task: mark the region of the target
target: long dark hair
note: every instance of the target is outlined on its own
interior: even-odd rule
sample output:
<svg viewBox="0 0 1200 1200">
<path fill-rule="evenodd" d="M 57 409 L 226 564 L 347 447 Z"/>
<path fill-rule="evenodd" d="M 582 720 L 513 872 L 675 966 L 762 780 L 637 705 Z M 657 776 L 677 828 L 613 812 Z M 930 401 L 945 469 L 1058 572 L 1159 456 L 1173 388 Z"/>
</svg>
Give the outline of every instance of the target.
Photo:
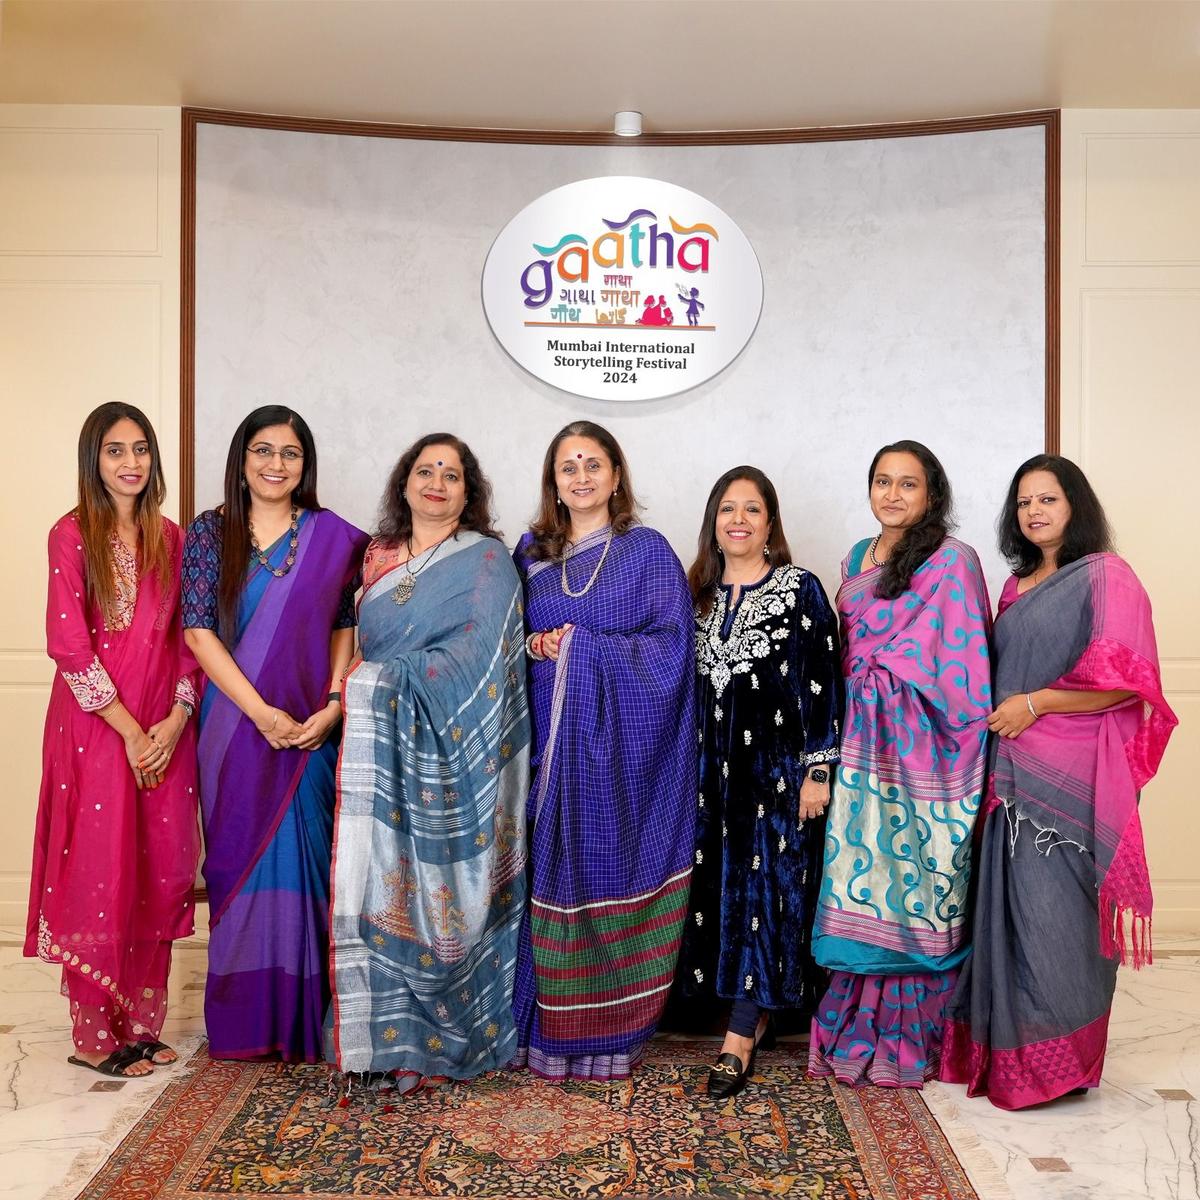
<svg viewBox="0 0 1200 1200">
<path fill-rule="evenodd" d="M 598 443 L 619 475 L 618 489 L 609 500 L 609 520 L 614 535 L 623 534 L 638 521 L 639 506 L 634 495 L 631 477 L 626 459 L 615 437 L 606 428 L 587 420 L 577 420 L 563 427 L 552 440 L 546 452 L 543 464 L 539 510 L 530 528 L 533 538 L 528 553 L 533 560 L 553 560 L 561 557 L 569 537 L 570 523 L 569 511 L 559 501 L 555 472 L 555 458 L 561 442 L 569 437 L 588 438 Z"/>
<path fill-rule="evenodd" d="M 84 421 L 78 440 L 78 497 L 76 511 L 84 552 L 88 595 L 109 620 L 116 602 L 110 543 L 117 526 L 116 507 L 100 475 L 99 461 L 106 434 L 119 420 L 128 419 L 139 427 L 150 451 L 150 475 L 134 503 L 134 517 L 139 533 L 140 570 L 144 573 L 155 573 L 164 589 L 169 580 L 171 568 L 161 509 L 166 490 L 159 448 L 153 427 L 140 409 L 122 402 L 108 402 L 94 409 Z"/>
<path fill-rule="evenodd" d="M 412 512 L 405 495 L 407 481 L 420 454 L 430 445 L 445 445 L 455 449 L 463 466 L 466 502 L 458 523 L 458 530 L 469 530 L 497 539 L 502 536 L 494 527 L 493 497 L 491 483 L 483 472 L 475 455 L 466 443 L 453 434 L 443 432 L 428 434 L 420 438 L 404 451 L 390 475 L 381 502 L 376 538 L 394 547 L 410 538 L 412 533 Z"/>
<path fill-rule="evenodd" d="M 1055 476 L 1071 509 L 1071 514 L 1057 558 L 1057 566 L 1061 568 L 1089 554 L 1113 551 L 1111 529 L 1100 501 L 1086 476 L 1076 464 L 1065 457 L 1043 453 L 1032 457 L 1019 467 L 1013 477 L 997 524 L 999 549 L 1018 577 L 1027 577 L 1043 563 L 1042 552 L 1021 532 L 1017 511 L 1017 497 L 1021 479 L 1030 472 L 1045 471 Z"/>
<path fill-rule="evenodd" d="M 224 479 L 224 501 L 222 510 L 223 540 L 218 592 L 219 629 L 224 640 L 231 643 L 237 624 L 238 605 L 245 585 L 251 548 L 249 526 L 249 497 L 244 478 L 246 453 L 255 436 L 267 427 L 286 425 L 294 431 L 303 454 L 303 464 L 299 482 L 292 494 L 292 503 L 300 508 L 315 511 L 320 509 L 317 493 L 317 451 L 309 426 L 299 414 L 285 406 L 267 405 L 252 411 L 237 428 L 230 443 Z"/>
<path fill-rule="evenodd" d="M 869 496 L 878 462 L 886 453 L 901 452 L 911 454 L 920 462 L 925 475 L 928 503 L 926 511 L 919 521 L 907 529 L 885 563 L 875 589 L 876 596 L 886 599 L 895 599 L 908 589 L 913 574 L 937 549 L 954 527 L 952 490 L 946 473 L 939 460 L 924 444 L 912 440 L 904 439 L 879 448 L 872 460 L 867 479 Z"/>
<path fill-rule="evenodd" d="M 723 568 L 715 531 L 717 511 L 724 494 L 735 481 L 748 481 L 757 488 L 765 504 L 769 525 L 765 560 L 773 567 L 791 563 L 792 559 L 783 528 L 776 490 L 767 475 L 755 466 L 741 465 L 726 471 L 714 484 L 707 500 L 698 539 L 697 555 L 688 571 L 688 582 L 698 617 L 707 616 L 713 606 L 715 585 L 721 580 Z"/>
</svg>

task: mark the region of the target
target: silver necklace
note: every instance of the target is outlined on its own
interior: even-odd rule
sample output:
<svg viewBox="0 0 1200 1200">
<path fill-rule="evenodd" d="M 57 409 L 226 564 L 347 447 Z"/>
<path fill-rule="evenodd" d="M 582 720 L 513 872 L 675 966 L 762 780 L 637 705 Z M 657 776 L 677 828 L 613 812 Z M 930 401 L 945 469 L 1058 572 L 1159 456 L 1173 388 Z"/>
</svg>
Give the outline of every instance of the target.
<svg viewBox="0 0 1200 1200">
<path fill-rule="evenodd" d="M 410 565 L 414 558 L 412 547 L 411 536 L 407 542 L 409 557 L 404 566 L 404 572 L 393 589 L 391 595 L 395 604 L 402 606 L 410 600 L 416 585 L 416 577 L 431 564 L 439 548 L 451 535 L 447 535 L 433 546 L 422 553 L 428 555 L 426 561 L 415 571 L 411 569 Z"/>
<path fill-rule="evenodd" d="M 582 597 L 590 590 L 597 579 L 606 557 L 614 534 L 610 525 L 600 558 L 587 583 L 580 591 L 575 592 L 570 589 L 567 571 L 567 561 L 569 556 L 564 549 L 561 567 L 561 581 L 562 591 L 568 596 L 574 598 Z"/>
</svg>

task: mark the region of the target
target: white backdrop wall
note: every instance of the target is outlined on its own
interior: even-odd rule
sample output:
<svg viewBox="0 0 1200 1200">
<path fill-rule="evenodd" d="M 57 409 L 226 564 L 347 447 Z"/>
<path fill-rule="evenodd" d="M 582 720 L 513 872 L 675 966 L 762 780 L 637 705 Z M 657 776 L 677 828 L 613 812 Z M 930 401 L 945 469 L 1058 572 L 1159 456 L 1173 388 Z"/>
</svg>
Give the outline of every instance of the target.
<svg viewBox="0 0 1200 1200">
<path fill-rule="evenodd" d="M 196 509 L 218 503 L 228 440 L 241 418 L 259 403 L 284 402 L 306 415 L 318 440 L 322 502 L 370 528 L 388 471 L 404 447 L 423 432 L 448 428 L 472 444 L 494 484 L 501 526 L 513 543 L 534 510 L 541 459 L 550 436 L 567 421 L 584 416 L 608 425 L 626 450 L 645 520 L 667 534 L 686 565 L 692 555 L 706 493 L 720 472 L 743 461 L 763 467 L 777 484 L 793 553 L 834 589 L 839 559 L 854 540 L 875 531 L 865 496 L 865 472 L 878 445 L 904 436 L 926 441 L 945 462 L 955 488 L 962 536 L 981 550 L 995 596 L 1004 573 L 994 549 L 994 519 L 1013 468 L 1044 445 L 1045 156 L 1042 127 L 877 140 L 711 148 L 575 147 L 436 142 L 201 125 L 198 129 L 196 227 Z M 607 174 L 648 175 L 694 190 L 724 209 L 748 237 L 761 262 L 765 291 L 761 321 L 747 348 L 726 371 L 686 394 L 649 402 L 586 401 L 543 384 L 515 364 L 492 336 L 480 302 L 480 274 L 493 238 L 515 213 L 543 192 L 574 180 Z"/>
</svg>

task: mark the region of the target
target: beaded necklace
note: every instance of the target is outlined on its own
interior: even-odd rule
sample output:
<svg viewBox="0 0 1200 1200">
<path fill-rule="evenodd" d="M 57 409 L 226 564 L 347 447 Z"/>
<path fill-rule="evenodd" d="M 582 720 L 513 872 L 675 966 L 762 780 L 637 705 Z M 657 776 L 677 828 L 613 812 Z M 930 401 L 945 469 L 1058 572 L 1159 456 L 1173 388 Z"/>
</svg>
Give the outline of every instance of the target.
<svg viewBox="0 0 1200 1200">
<path fill-rule="evenodd" d="M 262 550 L 257 540 L 254 530 L 253 522 L 248 520 L 252 554 L 262 566 L 271 572 L 274 577 L 279 578 L 286 576 L 295 562 L 298 543 L 298 508 L 294 503 L 291 508 L 290 523 L 290 537 L 288 553 L 283 567 L 279 568 L 272 567 L 268 558 Z"/>
</svg>

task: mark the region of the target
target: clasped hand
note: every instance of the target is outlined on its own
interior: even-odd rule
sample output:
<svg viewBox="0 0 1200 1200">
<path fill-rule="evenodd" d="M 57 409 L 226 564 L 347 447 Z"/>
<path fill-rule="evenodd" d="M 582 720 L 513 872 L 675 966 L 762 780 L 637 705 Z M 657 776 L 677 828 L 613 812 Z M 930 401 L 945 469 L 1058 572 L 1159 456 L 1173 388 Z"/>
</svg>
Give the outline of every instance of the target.
<svg viewBox="0 0 1200 1200">
<path fill-rule="evenodd" d="M 540 651 L 543 657 L 551 661 L 556 661 L 559 656 L 562 639 L 572 627 L 571 623 L 566 623 L 560 627 L 545 632 L 542 636 L 540 646 Z"/>
<path fill-rule="evenodd" d="M 316 750 L 322 745 L 341 718 L 341 707 L 336 701 L 332 701 L 300 723 L 284 710 L 277 708 L 269 709 L 270 716 L 256 723 L 256 727 L 273 749 L 295 748 L 305 750 Z"/>
<path fill-rule="evenodd" d="M 1034 723 L 1035 716 L 1030 712 L 1026 694 L 1020 693 L 1009 697 L 1000 704 L 996 708 L 989 716 L 987 721 L 989 729 L 997 735 L 1008 738 L 1016 738 Z"/>
<path fill-rule="evenodd" d="M 186 725 L 187 715 L 181 707 L 173 704 L 169 715 L 145 731 L 139 729 L 125 741 L 127 759 L 139 788 L 154 789 L 163 781 L 179 739 Z"/>
</svg>

